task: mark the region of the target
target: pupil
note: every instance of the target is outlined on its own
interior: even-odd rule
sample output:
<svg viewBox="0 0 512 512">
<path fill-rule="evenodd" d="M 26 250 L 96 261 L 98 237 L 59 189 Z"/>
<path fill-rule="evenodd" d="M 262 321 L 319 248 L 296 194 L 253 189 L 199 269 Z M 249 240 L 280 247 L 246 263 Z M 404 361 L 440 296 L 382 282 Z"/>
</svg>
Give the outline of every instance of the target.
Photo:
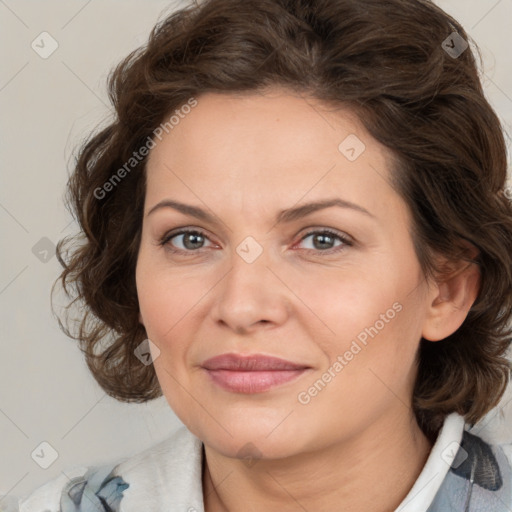
<svg viewBox="0 0 512 512">
<path fill-rule="evenodd" d="M 330 235 L 326 234 L 320 234 L 315 237 L 315 241 L 318 240 L 320 240 L 320 244 L 325 244 L 326 242 L 329 246 L 330 243 L 332 243 L 332 238 Z M 325 245 L 320 245 L 320 247 L 317 246 L 319 245 L 315 243 L 315 247 L 318 248 L 325 248 Z"/>
<path fill-rule="evenodd" d="M 186 233 L 184 239 L 184 243 L 185 247 L 189 248 L 196 248 L 201 245 L 202 241 L 202 235 L 195 233 Z M 188 243 L 189 240 L 194 240 L 190 243 Z M 196 240 L 199 239 L 199 241 Z"/>
</svg>

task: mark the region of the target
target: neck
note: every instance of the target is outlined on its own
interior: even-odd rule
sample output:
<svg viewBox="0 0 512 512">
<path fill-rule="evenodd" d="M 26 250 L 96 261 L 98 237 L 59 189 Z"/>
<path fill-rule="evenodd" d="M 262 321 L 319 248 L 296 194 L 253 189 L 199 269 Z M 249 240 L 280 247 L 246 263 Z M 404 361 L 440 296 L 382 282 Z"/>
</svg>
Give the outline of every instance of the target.
<svg viewBox="0 0 512 512">
<path fill-rule="evenodd" d="M 254 465 L 247 465 L 241 460 L 224 456 L 205 445 L 205 463 L 203 469 L 203 491 L 205 512 L 231 512 L 243 510 L 247 512 L 265 511 L 270 512 L 290 512 L 300 510 L 342 510 L 346 512 L 360 512 L 370 510 L 377 512 L 388 512 L 397 508 L 403 500 L 422 471 L 432 446 L 417 424 L 413 415 L 407 417 L 402 414 L 380 419 L 367 427 L 363 432 L 318 451 L 295 454 L 283 459 L 259 459 Z"/>
</svg>

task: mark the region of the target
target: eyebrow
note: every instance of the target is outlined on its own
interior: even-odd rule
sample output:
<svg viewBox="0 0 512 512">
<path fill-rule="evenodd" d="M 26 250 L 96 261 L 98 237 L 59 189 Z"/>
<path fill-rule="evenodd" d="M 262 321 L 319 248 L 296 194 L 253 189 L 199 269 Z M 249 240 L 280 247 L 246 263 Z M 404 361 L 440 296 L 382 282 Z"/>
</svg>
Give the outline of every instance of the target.
<svg viewBox="0 0 512 512">
<path fill-rule="evenodd" d="M 338 198 L 333 198 L 304 204 L 300 206 L 282 210 L 278 213 L 275 220 L 275 224 L 288 223 L 300 219 L 317 211 L 335 206 L 353 210 L 375 219 L 374 215 L 360 205 Z M 167 199 L 160 202 L 154 206 L 148 211 L 147 216 L 160 209 L 167 208 L 171 208 L 184 214 L 189 215 L 206 222 L 215 223 L 215 216 L 208 213 L 201 208 L 179 202 L 174 200 Z"/>
</svg>

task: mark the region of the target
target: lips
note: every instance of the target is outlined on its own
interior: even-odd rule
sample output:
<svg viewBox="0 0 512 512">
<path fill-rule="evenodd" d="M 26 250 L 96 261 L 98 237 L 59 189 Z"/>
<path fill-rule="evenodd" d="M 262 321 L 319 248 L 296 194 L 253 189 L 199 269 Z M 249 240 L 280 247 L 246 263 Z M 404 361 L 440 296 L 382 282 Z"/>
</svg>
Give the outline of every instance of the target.
<svg viewBox="0 0 512 512">
<path fill-rule="evenodd" d="M 235 354 L 224 354 L 211 358 L 204 362 L 202 366 L 209 370 L 255 371 L 274 371 L 299 370 L 307 368 L 309 366 L 294 363 L 286 360 L 270 356 L 258 355 L 242 356 Z"/>
<path fill-rule="evenodd" d="M 259 355 L 242 356 L 235 354 L 224 354 L 207 360 L 202 365 L 212 381 L 225 390 L 237 393 L 261 393 L 288 382 L 297 378 L 310 368 L 305 365 L 274 357 Z"/>
</svg>

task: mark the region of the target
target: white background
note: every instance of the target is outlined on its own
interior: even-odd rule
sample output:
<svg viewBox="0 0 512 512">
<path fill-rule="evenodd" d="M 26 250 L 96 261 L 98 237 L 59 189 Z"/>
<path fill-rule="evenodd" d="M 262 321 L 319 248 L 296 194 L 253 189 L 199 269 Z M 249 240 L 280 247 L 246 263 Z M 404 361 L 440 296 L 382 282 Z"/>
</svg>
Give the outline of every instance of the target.
<svg viewBox="0 0 512 512">
<path fill-rule="evenodd" d="M 120 403 L 105 395 L 90 375 L 76 343 L 61 332 L 50 310 L 50 288 L 61 269 L 55 257 L 44 263 L 31 250 L 44 236 L 54 244 L 65 235 L 74 233 L 76 226 L 63 205 L 63 195 L 75 147 L 110 111 L 105 84 L 109 70 L 132 50 L 143 43 L 156 21 L 186 2 L 128 0 L 56 1 L 0 0 L 0 50 L 2 63 L 0 73 L 0 218 L 1 240 L 0 281 L 1 334 L 0 351 L 0 494 L 23 495 L 72 466 L 106 463 L 137 452 L 166 437 L 180 425 L 164 398 L 142 405 Z M 483 81 L 487 95 L 503 122 L 508 133 L 512 133 L 512 61 L 510 39 L 512 0 L 440 0 L 438 4 L 460 21 L 482 50 L 484 60 Z M 483 422 L 485 434 L 512 441 L 512 410 L 507 413 L 512 395 L 510 390 L 502 401 L 503 408 L 492 412 Z M 45 440 L 58 452 L 58 457 L 48 469 L 42 469 L 31 459 L 31 453 Z M 41 58 L 30 46 L 43 30 L 47 32 L 58 42 L 58 49 L 47 59 Z M 498 413 L 502 410 L 508 414 L 504 419 Z"/>
</svg>

